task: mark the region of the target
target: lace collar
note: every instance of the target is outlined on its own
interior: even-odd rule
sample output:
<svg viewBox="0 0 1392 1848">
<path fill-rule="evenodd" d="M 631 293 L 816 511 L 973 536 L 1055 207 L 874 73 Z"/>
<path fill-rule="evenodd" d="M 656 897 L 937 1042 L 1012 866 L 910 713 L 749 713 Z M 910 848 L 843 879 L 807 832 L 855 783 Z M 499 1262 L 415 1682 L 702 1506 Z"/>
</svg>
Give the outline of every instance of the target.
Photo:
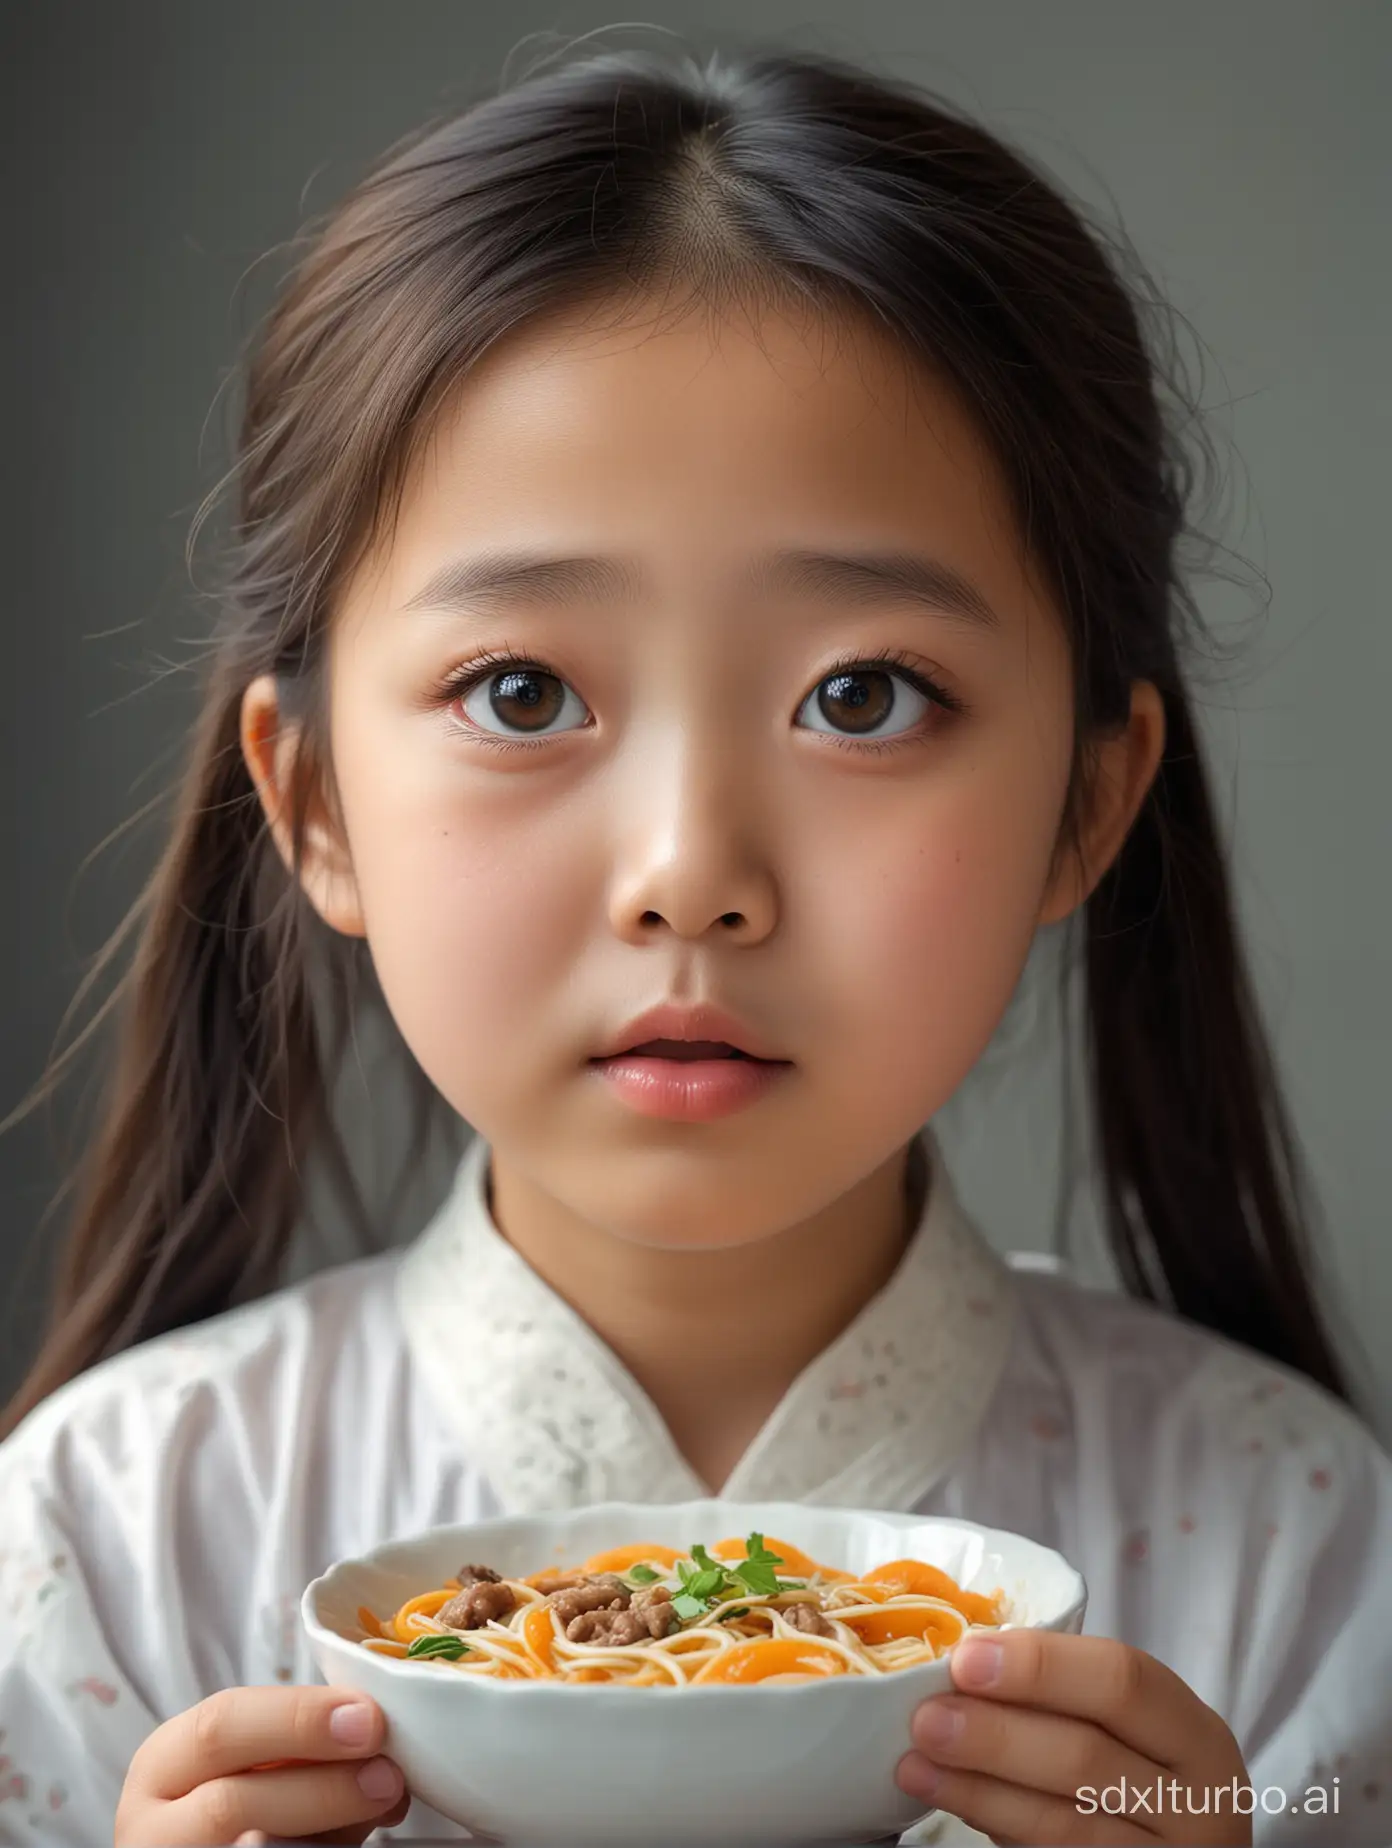
<svg viewBox="0 0 1392 1848">
<path fill-rule="evenodd" d="M 397 1298 L 405 1339 L 435 1398 L 459 1431 L 462 1446 L 509 1513 L 554 1510 L 613 1499 L 662 1502 L 704 1497 L 710 1492 L 678 1451 L 653 1402 L 616 1356 L 505 1240 L 493 1223 L 487 1201 L 488 1143 L 474 1137 L 446 1202 L 404 1255 L 397 1272 Z M 917 1226 L 895 1274 L 846 1329 L 803 1371 L 763 1425 L 719 1492 L 728 1499 L 788 1500 L 908 1510 L 949 1470 L 976 1433 L 1005 1364 L 1016 1309 L 1010 1269 L 963 1214 L 929 1129 L 920 1137 L 931 1180 Z"/>
</svg>

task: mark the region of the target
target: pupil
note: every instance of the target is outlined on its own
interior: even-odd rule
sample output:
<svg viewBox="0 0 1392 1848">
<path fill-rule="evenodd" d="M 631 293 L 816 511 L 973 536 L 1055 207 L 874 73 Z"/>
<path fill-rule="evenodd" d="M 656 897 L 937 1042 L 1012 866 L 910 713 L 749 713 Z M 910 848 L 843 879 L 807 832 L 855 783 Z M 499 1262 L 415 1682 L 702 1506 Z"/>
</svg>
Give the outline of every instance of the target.
<svg viewBox="0 0 1392 1848">
<path fill-rule="evenodd" d="M 844 708 L 851 708 L 852 728 L 867 731 L 875 729 L 889 714 L 893 701 L 890 676 L 882 672 L 863 671 L 858 673 L 836 675 L 824 682 L 818 697 L 823 716 L 835 723 L 844 725 L 848 715 Z M 833 704 L 840 704 L 844 709 L 839 712 L 832 710 Z"/>
<path fill-rule="evenodd" d="M 541 674 L 530 670 L 512 670 L 496 677 L 490 699 L 494 711 L 507 723 L 515 724 L 520 714 L 504 710 L 505 701 L 523 709 L 522 714 L 533 719 L 540 717 L 543 726 L 554 718 L 560 707 L 561 686 L 554 676 Z M 549 695 L 543 683 L 548 683 L 553 692 Z"/>
</svg>

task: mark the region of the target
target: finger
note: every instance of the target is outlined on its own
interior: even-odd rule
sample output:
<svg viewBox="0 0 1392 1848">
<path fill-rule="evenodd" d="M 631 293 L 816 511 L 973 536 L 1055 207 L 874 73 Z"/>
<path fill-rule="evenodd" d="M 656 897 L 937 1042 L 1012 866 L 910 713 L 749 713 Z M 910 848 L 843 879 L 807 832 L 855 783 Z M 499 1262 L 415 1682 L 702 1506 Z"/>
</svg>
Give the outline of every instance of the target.
<svg viewBox="0 0 1392 1848">
<path fill-rule="evenodd" d="M 969 1826 L 997 1841 L 1023 1841 L 1036 1848 L 1084 1848 L 1091 1844 L 1105 1844 L 1107 1848 L 1156 1848 L 1157 1838 L 1115 1815 L 1094 1816 L 1082 1813 L 1073 1801 L 974 1772 L 934 1767 L 914 1752 L 901 1759 L 895 1779 L 908 1795 L 957 1816 Z"/>
<path fill-rule="evenodd" d="M 234 1842 L 246 1832 L 263 1832 L 274 1841 L 302 1837 L 315 1831 L 348 1833 L 363 1823 L 376 1828 L 384 1812 L 395 1806 L 404 1789 L 400 1771 L 388 1759 L 379 1757 L 363 1762 L 230 1775 L 203 1783 L 187 1796 L 156 1806 L 147 1840 L 150 1848 L 166 1844 L 210 1844 Z"/>
<path fill-rule="evenodd" d="M 371 1821 L 348 1829 L 327 1831 L 300 1838 L 305 1843 L 324 1844 L 326 1848 L 361 1848 L 367 1837 L 375 1830 L 391 1829 L 404 1820 L 411 1806 L 412 1799 L 409 1790 L 405 1790 L 393 1808 Z"/>
<path fill-rule="evenodd" d="M 158 1728 L 138 1749 L 129 1768 L 127 1784 L 147 1798 L 175 1800 L 214 1779 L 290 1758 L 317 1762 L 371 1757 L 381 1748 L 386 1723 L 377 1704 L 349 1690 L 310 1685 L 224 1689 Z"/>
<path fill-rule="evenodd" d="M 1030 1789 L 1075 1800 L 1084 1787 L 1101 1788 L 1124 1779 L 1132 1789 L 1152 1789 L 1163 1774 L 1158 1764 L 1131 1750 L 1094 1723 L 959 1695 L 934 1697 L 921 1703 L 912 1718 L 911 1735 L 918 1752 L 935 1766 L 984 1773 Z"/>
<path fill-rule="evenodd" d="M 1193 1760 L 1196 1713 L 1210 1715 L 1216 1744 L 1222 1722 L 1175 1673 L 1150 1655 L 1108 1638 L 1018 1629 L 993 1637 L 971 1636 L 953 1650 L 950 1658 L 955 1688 L 972 1695 L 1095 1722 L 1116 1739 L 1167 1770 Z"/>
</svg>

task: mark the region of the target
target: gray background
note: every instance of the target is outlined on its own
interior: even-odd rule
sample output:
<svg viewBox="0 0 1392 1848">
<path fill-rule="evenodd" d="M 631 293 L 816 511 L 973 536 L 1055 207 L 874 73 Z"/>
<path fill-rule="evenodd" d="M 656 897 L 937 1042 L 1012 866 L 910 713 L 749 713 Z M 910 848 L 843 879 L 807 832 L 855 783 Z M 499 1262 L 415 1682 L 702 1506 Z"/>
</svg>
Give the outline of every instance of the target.
<svg viewBox="0 0 1392 1848">
<path fill-rule="evenodd" d="M 974 110 L 1127 232 L 1207 349 L 1205 398 L 1233 480 L 1219 532 L 1252 570 L 1204 592 L 1205 608 L 1242 655 L 1202 686 L 1257 975 L 1322 1202 L 1325 1286 L 1358 1367 L 1363 1406 L 1386 1438 L 1392 1431 L 1392 1244 L 1387 1235 L 1392 1180 L 1386 706 L 1392 662 L 1386 591 L 1387 95 L 1392 7 L 1348 0 L 1190 0 L 1158 6 L 1103 0 L 889 0 L 648 3 L 647 28 L 773 36 L 913 76 Z M 226 374 L 277 270 L 257 260 L 350 185 L 374 154 L 417 121 L 495 80 L 531 33 L 590 33 L 611 23 L 590 5 L 382 0 L 156 0 L 81 8 L 53 1 L 7 14 L 6 213 L 6 615 L 0 630 L 5 693 L 0 1114 L 14 1108 L 39 1072 L 83 963 L 132 898 L 156 845 L 138 828 L 78 873 L 90 853 L 170 776 L 191 694 L 167 668 L 208 620 L 186 582 L 182 554 L 189 518 L 226 459 Z M 1059 1128 L 1055 1022 L 1028 988 L 992 1055 L 943 1121 L 963 1192 L 1001 1246 L 1045 1249 L 1052 1242 Z M 0 1283 L 7 1309 L 0 1392 L 13 1385 L 28 1354 L 47 1250 L 35 1231 L 81 1123 L 71 1099 L 0 1140 Z M 1079 1264 L 1101 1275 L 1086 1187 L 1071 1217 Z M 409 1213 L 380 1238 L 407 1236 L 429 1203 L 429 1178 Z M 390 1121 L 390 1099 L 374 1098 L 372 1122 Z"/>
</svg>

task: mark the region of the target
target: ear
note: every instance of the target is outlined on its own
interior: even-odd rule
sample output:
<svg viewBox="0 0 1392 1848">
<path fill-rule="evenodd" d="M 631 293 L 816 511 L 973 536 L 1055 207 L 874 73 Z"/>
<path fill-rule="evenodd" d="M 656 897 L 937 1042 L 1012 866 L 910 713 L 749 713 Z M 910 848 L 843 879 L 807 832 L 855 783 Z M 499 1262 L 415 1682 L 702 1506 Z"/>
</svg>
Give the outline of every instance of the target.
<svg viewBox="0 0 1392 1848">
<path fill-rule="evenodd" d="M 240 746 L 276 847 L 288 871 L 295 875 L 291 827 L 292 793 L 297 775 L 313 775 L 311 767 L 301 761 L 300 734 L 283 714 L 274 676 L 263 676 L 252 682 L 243 696 L 240 717 Z M 360 937 L 366 935 L 359 895 L 346 838 L 316 779 L 310 795 L 298 880 L 307 898 L 324 921 L 342 934 Z"/>
<path fill-rule="evenodd" d="M 1132 688 L 1130 716 L 1124 726 L 1103 738 L 1090 752 L 1090 773 L 1076 840 L 1064 842 L 1045 894 L 1039 920 L 1043 925 L 1060 921 L 1083 905 L 1117 856 L 1158 771 L 1165 740 L 1165 721 L 1162 697 L 1153 683 L 1136 681 Z"/>
</svg>

